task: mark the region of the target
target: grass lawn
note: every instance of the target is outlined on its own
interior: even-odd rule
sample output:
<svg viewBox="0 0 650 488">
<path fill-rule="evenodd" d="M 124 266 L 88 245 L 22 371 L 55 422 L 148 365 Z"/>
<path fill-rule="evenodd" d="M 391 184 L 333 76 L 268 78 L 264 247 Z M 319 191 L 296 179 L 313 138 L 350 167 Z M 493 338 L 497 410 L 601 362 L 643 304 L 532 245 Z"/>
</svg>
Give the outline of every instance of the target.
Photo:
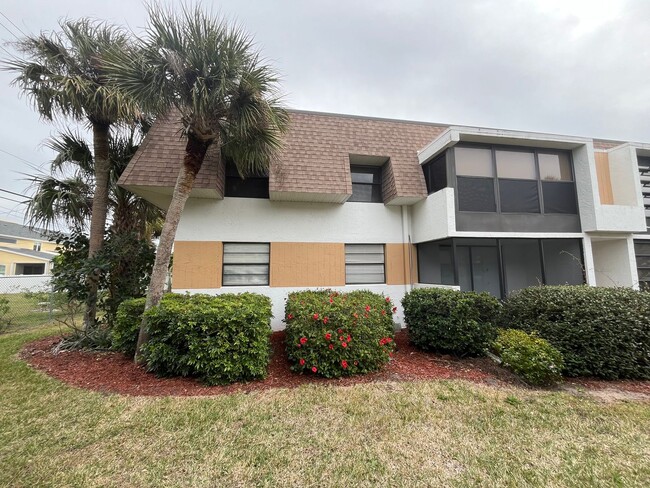
<svg viewBox="0 0 650 488">
<path fill-rule="evenodd" d="M 57 329 L 10 333 L 0 337 L 0 486 L 384 486 L 650 486 L 650 403 L 604 403 L 563 393 L 496 388 L 457 381 L 367 384 L 350 387 L 307 386 L 291 390 L 276 390 L 207 398 L 142 398 L 107 395 L 71 388 L 32 370 L 15 356 L 22 344 Z"/>
</svg>

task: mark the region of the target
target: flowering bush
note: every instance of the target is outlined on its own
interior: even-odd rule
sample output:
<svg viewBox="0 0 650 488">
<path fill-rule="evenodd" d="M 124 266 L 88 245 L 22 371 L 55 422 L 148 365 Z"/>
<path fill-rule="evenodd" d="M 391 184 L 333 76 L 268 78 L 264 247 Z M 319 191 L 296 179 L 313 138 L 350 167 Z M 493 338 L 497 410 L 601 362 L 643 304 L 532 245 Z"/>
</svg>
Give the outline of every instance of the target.
<svg viewBox="0 0 650 488">
<path fill-rule="evenodd" d="M 561 373 L 563 366 L 563 359 L 562 354 L 545 340 L 537 337 L 535 333 L 528 334 L 520 330 L 512 329 L 499 329 L 497 338 L 492 347 L 495 353 L 501 357 L 504 366 L 509 368 L 526 382 L 533 385 L 549 385 L 561 381 Z"/>
<path fill-rule="evenodd" d="M 361 374 L 378 370 L 387 363 L 394 349 L 394 327 L 392 315 L 396 310 L 389 298 L 364 290 L 342 293 L 327 289 L 323 290 L 295 292 L 289 295 L 286 305 L 285 316 L 287 340 L 287 354 L 294 371 L 318 374 L 329 378 L 355 374 Z"/>
</svg>

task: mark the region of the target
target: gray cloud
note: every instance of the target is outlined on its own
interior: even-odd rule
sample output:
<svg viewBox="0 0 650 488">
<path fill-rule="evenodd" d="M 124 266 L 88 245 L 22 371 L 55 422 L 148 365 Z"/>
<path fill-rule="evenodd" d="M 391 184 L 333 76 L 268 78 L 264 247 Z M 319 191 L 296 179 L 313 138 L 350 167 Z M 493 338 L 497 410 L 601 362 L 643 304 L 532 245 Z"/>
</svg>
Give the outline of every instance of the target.
<svg viewBox="0 0 650 488">
<path fill-rule="evenodd" d="M 254 36 L 263 53 L 281 71 L 288 104 L 295 108 L 591 136 L 628 140 L 650 141 L 650 126 L 647 121 L 650 102 L 650 50 L 647 35 L 650 30 L 650 2 L 639 0 L 603 2 L 581 0 L 425 1 L 242 1 L 228 0 L 217 3 L 221 13 L 236 19 Z M 21 1 L 0 9 L 22 29 L 31 32 L 56 28 L 57 18 L 90 16 L 128 25 L 136 31 L 147 21 L 144 6 L 124 0 L 97 3 L 75 0 L 52 2 Z M 53 128 L 42 123 L 24 99 L 17 99 L 17 90 L 8 86 L 10 76 L 6 73 L 0 74 L 1 127 L 0 148 L 39 164 L 50 158 L 46 150 L 36 149 Z M 26 170 L 22 162 L 0 152 L 0 188 L 25 189 L 14 171 Z M 12 39 L 0 26 L 0 38 Z M 0 22 L 11 28 L 2 16 Z"/>
</svg>

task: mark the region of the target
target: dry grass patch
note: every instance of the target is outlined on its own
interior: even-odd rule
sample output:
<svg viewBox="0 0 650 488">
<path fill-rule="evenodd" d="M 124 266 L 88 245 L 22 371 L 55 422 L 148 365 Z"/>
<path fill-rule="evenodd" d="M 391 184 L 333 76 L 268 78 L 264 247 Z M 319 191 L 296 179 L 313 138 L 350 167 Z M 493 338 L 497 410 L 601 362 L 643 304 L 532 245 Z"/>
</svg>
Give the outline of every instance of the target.
<svg viewBox="0 0 650 488">
<path fill-rule="evenodd" d="M 606 404 L 568 394 L 496 388 L 457 381 L 367 384 L 350 387 L 306 386 L 290 390 L 275 390 L 208 398 L 139 398 L 100 394 L 71 388 L 30 369 L 14 356 L 23 343 L 35 338 L 35 334 L 9 334 L 0 338 L 0 469 L 0 486 L 474 486 L 650 486 L 650 403 L 622 402 Z"/>
</svg>

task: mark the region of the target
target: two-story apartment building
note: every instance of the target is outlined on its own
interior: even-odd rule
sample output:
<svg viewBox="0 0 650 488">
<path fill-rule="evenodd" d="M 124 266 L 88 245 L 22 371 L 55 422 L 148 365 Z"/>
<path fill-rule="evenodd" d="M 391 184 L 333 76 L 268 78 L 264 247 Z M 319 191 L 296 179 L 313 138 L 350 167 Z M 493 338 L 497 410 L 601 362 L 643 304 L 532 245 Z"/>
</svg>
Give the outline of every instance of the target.
<svg viewBox="0 0 650 488">
<path fill-rule="evenodd" d="M 274 328 L 282 328 L 284 300 L 290 291 L 305 288 L 369 289 L 390 295 L 397 303 L 410 288 L 421 286 L 449 286 L 465 290 L 488 291 L 499 298 L 524 287 L 540 284 L 586 283 L 590 285 L 639 287 L 639 281 L 650 281 L 650 240 L 646 241 L 646 218 L 643 188 L 650 183 L 650 146 L 578 137 L 298 111 L 291 111 L 291 125 L 283 152 L 269 173 L 241 180 L 233 166 L 209 153 L 179 224 L 174 251 L 173 290 L 212 293 L 255 291 L 269 295 L 274 302 Z M 121 178 L 120 184 L 163 208 L 168 205 L 184 149 L 177 121 L 170 118 L 157 121 Z"/>
<path fill-rule="evenodd" d="M 49 240 L 45 233 L 16 223 L 5 221 L 0 221 L 0 276 L 37 275 L 49 275 L 52 265 L 52 260 L 56 253 L 57 244 Z"/>
</svg>

